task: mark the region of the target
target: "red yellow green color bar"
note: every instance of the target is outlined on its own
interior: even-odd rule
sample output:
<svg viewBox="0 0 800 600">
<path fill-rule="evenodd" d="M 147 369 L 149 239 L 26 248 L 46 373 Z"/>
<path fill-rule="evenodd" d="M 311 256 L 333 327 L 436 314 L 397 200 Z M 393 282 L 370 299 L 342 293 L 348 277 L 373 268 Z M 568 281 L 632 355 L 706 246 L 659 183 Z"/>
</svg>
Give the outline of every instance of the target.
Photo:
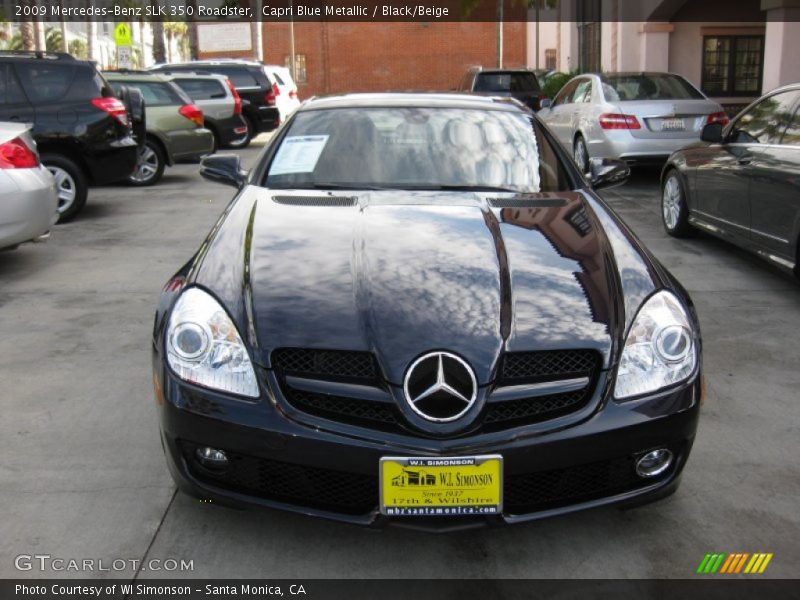
<svg viewBox="0 0 800 600">
<path fill-rule="evenodd" d="M 696 572 L 699 574 L 759 574 L 764 573 L 767 566 L 773 557 L 773 553 L 732 553 L 728 554 L 724 553 L 707 553 L 701 562 Z"/>
</svg>

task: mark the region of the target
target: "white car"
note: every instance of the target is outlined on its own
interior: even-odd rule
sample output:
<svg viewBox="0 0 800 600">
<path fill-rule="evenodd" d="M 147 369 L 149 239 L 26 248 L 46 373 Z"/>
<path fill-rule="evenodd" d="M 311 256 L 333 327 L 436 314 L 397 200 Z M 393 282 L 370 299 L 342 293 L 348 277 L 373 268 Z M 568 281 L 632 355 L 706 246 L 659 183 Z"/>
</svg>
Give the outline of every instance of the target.
<svg viewBox="0 0 800 600">
<path fill-rule="evenodd" d="M 58 218 L 58 197 L 56 191 L 56 181 L 49 171 L 41 165 L 35 143 L 30 133 L 31 125 L 9 122 L 0 122 L 0 205 L 0 249 L 12 249 L 22 243 L 32 241 L 43 241 Z"/>
<path fill-rule="evenodd" d="M 276 96 L 276 105 L 279 109 L 281 122 L 285 121 L 301 104 L 297 91 L 297 87 L 288 68 L 275 65 L 264 65 L 264 70 L 270 80 L 277 84 L 279 92 Z"/>
<path fill-rule="evenodd" d="M 538 114 L 561 143 L 572 155 L 583 172 L 588 171 L 589 157 L 622 159 L 630 164 L 663 164 L 671 153 L 693 142 L 699 141 L 702 129 L 706 124 L 714 122 L 726 125 L 728 117 L 719 104 L 711 100 L 680 75 L 666 73 L 638 73 L 621 73 L 585 74 L 577 76 L 564 85 L 554 99 L 550 107 L 541 109 Z"/>
</svg>

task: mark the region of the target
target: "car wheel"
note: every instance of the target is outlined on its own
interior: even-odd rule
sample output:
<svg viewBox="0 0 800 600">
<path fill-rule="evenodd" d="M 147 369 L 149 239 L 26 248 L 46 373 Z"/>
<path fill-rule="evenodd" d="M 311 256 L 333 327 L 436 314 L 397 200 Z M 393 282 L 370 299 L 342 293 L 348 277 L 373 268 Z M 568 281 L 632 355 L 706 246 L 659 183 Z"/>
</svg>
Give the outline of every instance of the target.
<svg viewBox="0 0 800 600">
<path fill-rule="evenodd" d="M 583 137 L 579 135 L 574 142 L 573 155 L 575 161 L 582 173 L 586 174 L 589 170 L 589 157 L 587 148 Z"/>
<path fill-rule="evenodd" d="M 234 149 L 243 149 L 247 147 L 250 143 L 253 137 L 254 127 L 252 123 L 249 118 L 245 118 L 244 120 L 246 124 L 247 130 L 243 136 L 236 140 L 232 141 L 227 144 L 227 148 Z"/>
<path fill-rule="evenodd" d="M 71 160 L 63 156 L 45 154 L 40 157 L 42 163 L 54 177 L 58 199 L 58 222 L 66 222 L 74 218 L 82 209 L 86 202 L 88 191 L 88 185 L 82 170 Z"/>
<path fill-rule="evenodd" d="M 673 237 L 688 237 L 693 232 L 688 220 L 689 215 L 685 191 L 680 176 L 675 169 L 669 171 L 664 180 L 662 191 L 662 220 L 666 232 Z"/>
<path fill-rule="evenodd" d="M 139 149 L 139 154 L 134 172 L 128 177 L 128 183 L 137 186 L 148 186 L 153 185 L 159 181 L 163 174 L 165 166 L 165 159 L 163 151 L 158 143 L 148 139 L 145 143 L 143 147 Z"/>
</svg>

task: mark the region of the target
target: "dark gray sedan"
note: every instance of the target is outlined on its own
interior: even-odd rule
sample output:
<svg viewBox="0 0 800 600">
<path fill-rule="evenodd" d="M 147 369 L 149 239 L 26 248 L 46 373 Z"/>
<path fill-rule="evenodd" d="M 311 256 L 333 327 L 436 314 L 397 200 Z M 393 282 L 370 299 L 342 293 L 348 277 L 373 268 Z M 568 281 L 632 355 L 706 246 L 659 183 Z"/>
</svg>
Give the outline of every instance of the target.
<svg viewBox="0 0 800 600">
<path fill-rule="evenodd" d="M 717 123 L 707 125 L 702 132 L 701 141 L 680 150 L 671 155 L 662 173 L 662 216 L 665 229 L 671 236 L 682 237 L 690 235 L 694 226 L 728 240 L 757 254 L 783 269 L 800 275 L 800 133 L 800 83 L 776 89 L 750 105 L 724 127 Z"/>
</svg>

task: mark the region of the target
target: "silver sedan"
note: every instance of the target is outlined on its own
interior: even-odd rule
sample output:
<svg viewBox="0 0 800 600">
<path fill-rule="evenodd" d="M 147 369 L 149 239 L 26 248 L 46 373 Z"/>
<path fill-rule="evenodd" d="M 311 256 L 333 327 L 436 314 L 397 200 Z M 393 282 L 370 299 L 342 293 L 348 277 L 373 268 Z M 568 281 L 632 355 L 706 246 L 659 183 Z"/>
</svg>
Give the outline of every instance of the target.
<svg viewBox="0 0 800 600">
<path fill-rule="evenodd" d="M 610 73 L 606 74 L 584 74 L 571 79 L 557 94 L 550 107 L 541 110 L 538 114 L 559 140 L 573 155 L 578 165 L 586 172 L 589 157 L 622 159 L 631 164 L 648 163 L 664 163 L 672 152 L 698 140 L 704 125 L 714 122 L 726 124 L 729 119 L 719 104 L 711 100 L 681 76 L 667 73 Z"/>
<path fill-rule="evenodd" d="M 48 232 L 58 217 L 58 200 L 54 179 L 48 170 L 41 165 L 35 143 L 30 133 L 30 125 L 6 122 L 0 122 L 0 203 L 0 249 L 14 248 L 21 243 L 46 239 Z"/>
</svg>

